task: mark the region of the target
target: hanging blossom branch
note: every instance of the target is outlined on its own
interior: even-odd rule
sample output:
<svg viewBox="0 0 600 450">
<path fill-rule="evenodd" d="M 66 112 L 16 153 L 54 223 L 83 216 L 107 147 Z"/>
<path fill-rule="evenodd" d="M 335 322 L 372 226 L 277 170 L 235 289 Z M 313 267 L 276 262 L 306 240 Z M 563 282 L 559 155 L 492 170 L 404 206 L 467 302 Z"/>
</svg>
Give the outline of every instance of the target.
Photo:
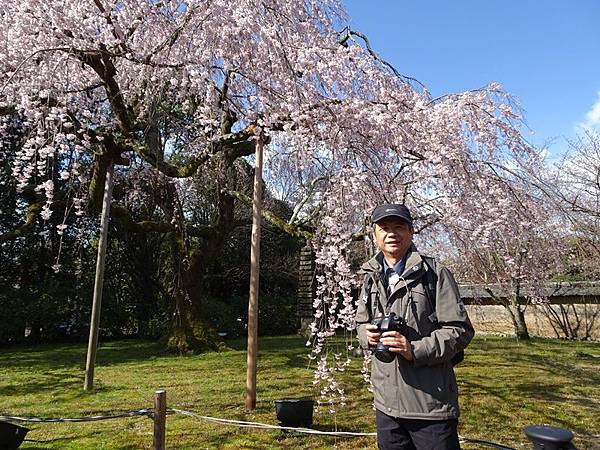
<svg viewBox="0 0 600 450">
<path fill-rule="evenodd" d="M 417 84 L 424 90 L 426 90 L 425 85 L 419 80 L 401 73 L 391 64 L 382 58 L 380 56 L 372 47 L 366 35 L 362 33 L 351 29 L 348 25 L 339 33 L 343 38 L 339 41 L 340 45 L 347 46 L 347 42 L 354 37 L 360 38 L 363 42 L 368 52 L 373 58 L 381 63 L 388 69 L 398 78 L 406 82 L 412 82 Z"/>
</svg>

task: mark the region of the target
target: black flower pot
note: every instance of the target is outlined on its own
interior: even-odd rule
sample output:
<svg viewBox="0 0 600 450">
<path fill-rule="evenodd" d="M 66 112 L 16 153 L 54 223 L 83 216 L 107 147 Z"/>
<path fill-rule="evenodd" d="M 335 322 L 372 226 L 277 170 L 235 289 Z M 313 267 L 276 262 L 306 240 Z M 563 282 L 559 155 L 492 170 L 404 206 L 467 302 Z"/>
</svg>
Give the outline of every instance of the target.
<svg viewBox="0 0 600 450">
<path fill-rule="evenodd" d="M 28 428 L 22 427 L 11 423 L 5 422 L 0 421 L 0 450 L 9 450 L 18 449 L 29 430 Z"/>
<path fill-rule="evenodd" d="M 288 399 L 284 400 L 274 400 L 277 421 L 280 426 L 287 427 L 310 427 L 313 422 L 313 415 L 314 401 L 306 399 L 305 400 L 297 399 Z"/>
</svg>

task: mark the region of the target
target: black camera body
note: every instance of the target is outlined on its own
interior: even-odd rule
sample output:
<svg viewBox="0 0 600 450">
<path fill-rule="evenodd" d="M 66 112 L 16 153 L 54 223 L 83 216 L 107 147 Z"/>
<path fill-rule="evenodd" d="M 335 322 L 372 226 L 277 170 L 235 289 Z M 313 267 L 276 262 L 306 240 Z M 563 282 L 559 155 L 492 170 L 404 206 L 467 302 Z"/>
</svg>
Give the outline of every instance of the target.
<svg viewBox="0 0 600 450">
<path fill-rule="evenodd" d="M 393 312 L 388 313 L 390 314 L 374 318 L 372 324 L 377 326 L 378 332 L 383 333 L 389 331 L 396 331 L 405 336 L 408 334 L 408 327 L 403 317 L 398 316 Z M 389 351 L 389 347 L 380 342 L 375 346 L 369 346 L 378 360 L 388 363 L 394 360 L 395 354 Z"/>
</svg>

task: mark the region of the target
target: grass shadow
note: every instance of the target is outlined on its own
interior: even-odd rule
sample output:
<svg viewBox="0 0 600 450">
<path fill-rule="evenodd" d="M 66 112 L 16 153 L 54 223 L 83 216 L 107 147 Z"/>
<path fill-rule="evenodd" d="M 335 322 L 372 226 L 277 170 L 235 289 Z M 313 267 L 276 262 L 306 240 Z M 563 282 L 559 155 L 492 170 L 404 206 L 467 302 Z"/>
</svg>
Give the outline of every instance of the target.
<svg viewBox="0 0 600 450">
<path fill-rule="evenodd" d="M 52 369 L 74 367 L 85 369 L 85 364 L 88 347 L 80 343 L 73 344 L 44 345 L 38 346 L 14 347 L 9 350 L 5 349 L 0 355 L 0 367 L 17 369 L 22 368 L 34 367 L 52 370 Z M 139 361 L 155 357 L 172 355 L 163 349 L 157 342 L 133 340 L 123 340 L 100 343 L 97 352 L 97 364 L 106 366 Z"/>
</svg>

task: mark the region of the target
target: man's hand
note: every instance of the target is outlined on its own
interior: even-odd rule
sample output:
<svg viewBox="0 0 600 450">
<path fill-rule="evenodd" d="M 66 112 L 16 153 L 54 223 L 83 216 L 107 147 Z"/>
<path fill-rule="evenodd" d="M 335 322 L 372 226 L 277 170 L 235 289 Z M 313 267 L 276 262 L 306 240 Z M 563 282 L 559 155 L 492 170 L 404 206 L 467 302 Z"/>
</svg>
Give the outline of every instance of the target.
<svg viewBox="0 0 600 450">
<path fill-rule="evenodd" d="M 375 346 L 379 343 L 381 335 L 378 330 L 378 326 L 371 324 L 367 324 L 365 327 L 366 331 L 366 335 L 368 342 L 369 345 Z"/>
<path fill-rule="evenodd" d="M 411 345 L 407 338 L 397 331 L 389 331 L 382 333 L 384 334 L 379 333 L 377 325 L 367 324 L 365 328 L 366 330 L 366 335 L 369 345 L 375 346 L 380 342 L 381 342 L 388 347 L 390 352 L 399 354 L 407 360 L 412 360 L 413 358 Z"/>
<path fill-rule="evenodd" d="M 412 350 L 410 342 L 408 339 L 397 331 L 387 331 L 380 336 L 378 340 L 388 347 L 390 352 L 399 354 L 407 360 L 411 361 L 413 358 Z M 367 337 L 369 334 L 367 331 Z"/>
</svg>

